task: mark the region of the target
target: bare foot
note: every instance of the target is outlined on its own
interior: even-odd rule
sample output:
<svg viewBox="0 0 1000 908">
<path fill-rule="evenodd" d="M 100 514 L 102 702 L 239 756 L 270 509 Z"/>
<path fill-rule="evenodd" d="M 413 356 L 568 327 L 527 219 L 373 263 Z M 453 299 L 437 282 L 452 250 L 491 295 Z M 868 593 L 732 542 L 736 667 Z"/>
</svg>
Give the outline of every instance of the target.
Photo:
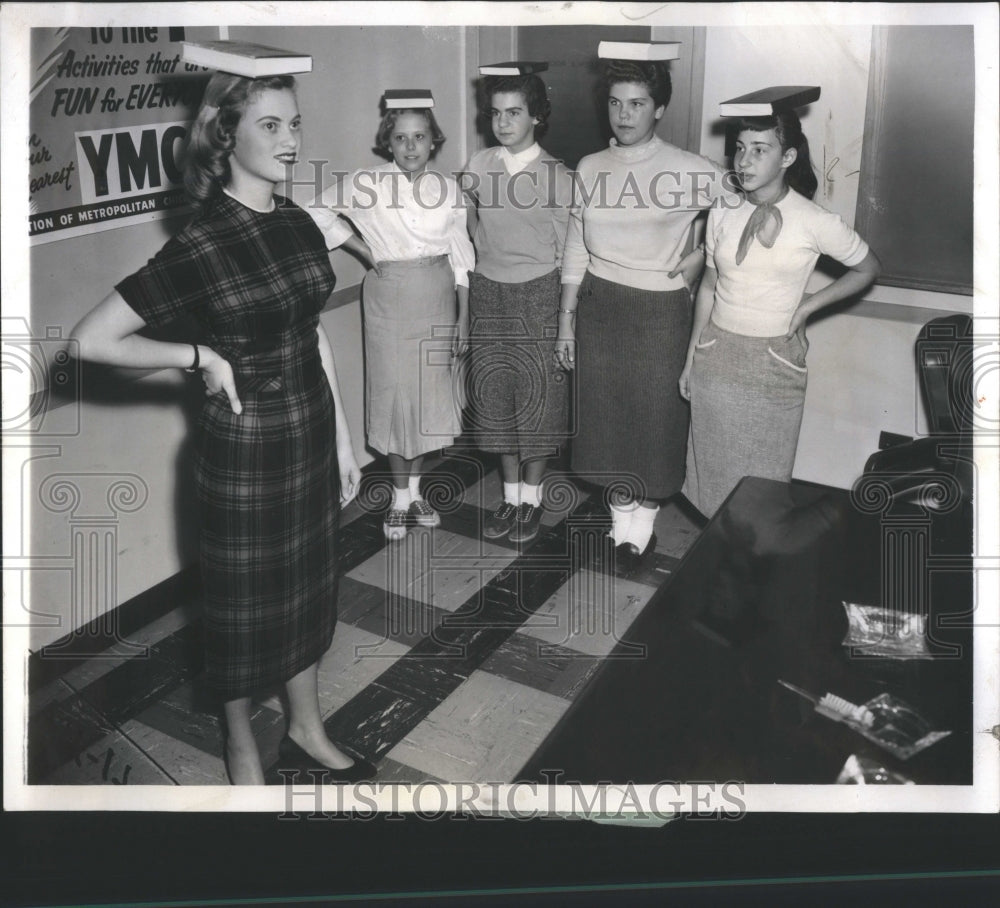
<svg viewBox="0 0 1000 908">
<path fill-rule="evenodd" d="M 241 748 L 233 744 L 232 740 L 227 740 L 226 747 L 225 762 L 231 785 L 263 785 L 265 781 L 259 755 L 256 746 L 249 748 Z"/>
</svg>

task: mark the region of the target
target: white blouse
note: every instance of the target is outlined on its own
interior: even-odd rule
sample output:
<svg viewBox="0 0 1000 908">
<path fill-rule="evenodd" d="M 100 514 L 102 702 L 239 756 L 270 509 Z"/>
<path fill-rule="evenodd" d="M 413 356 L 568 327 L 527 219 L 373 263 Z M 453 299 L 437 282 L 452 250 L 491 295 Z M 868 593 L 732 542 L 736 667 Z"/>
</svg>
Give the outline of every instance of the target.
<svg viewBox="0 0 1000 908">
<path fill-rule="evenodd" d="M 410 181 L 405 173 L 393 162 L 350 173 L 343 182 L 327 188 L 322 195 L 322 204 L 304 207 L 323 232 L 328 248 L 337 248 L 353 235 L 341 216 L 350 219 L 370 249 L 376 262 L 408 260 L 448 254 L 455 275 L 456 286 L 468 286 L 468 272 L 475 268 L 474 248 L 468 235 L 466 202 L 455 180 L 434 171 L 425 171 Z"/>
</svg>

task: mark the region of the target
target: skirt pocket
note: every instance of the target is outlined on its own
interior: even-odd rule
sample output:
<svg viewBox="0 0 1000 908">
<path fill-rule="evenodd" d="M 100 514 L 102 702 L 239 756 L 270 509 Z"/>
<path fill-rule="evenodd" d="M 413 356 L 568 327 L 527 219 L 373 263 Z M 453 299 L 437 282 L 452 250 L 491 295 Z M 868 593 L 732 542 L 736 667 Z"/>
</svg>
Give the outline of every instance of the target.
<svg viewBox="0 0 1000 908">
<path fill-rule="evenodd" d="M 807 373 L 805 344 L 797 333 L 789 338 L 773 338 L 767 347 L 767 351 L 775 360 L 798 373 Z"/>
</svg>

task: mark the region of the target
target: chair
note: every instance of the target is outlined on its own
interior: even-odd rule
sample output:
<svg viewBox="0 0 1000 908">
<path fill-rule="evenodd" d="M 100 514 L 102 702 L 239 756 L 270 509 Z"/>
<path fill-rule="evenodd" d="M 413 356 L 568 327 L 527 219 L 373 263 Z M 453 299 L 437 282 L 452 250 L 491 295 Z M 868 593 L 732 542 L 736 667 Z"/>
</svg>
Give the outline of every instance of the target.
<svg viewBox="0 0 1000 908">
<path fill-rule="evenodd" d="M 955 506 L 952 495 L 942 494 L 941 483 L 952 481 L 963 505 L 972 502 L 974 482 L 972 447 L 974 402 L 973 397 L 973 375 L 974 353 L 972 319 L 964 314 L 932 319 L 921 329 L 915 345 L 916 365 L 929 431 L 927 436 L 881 450 L 871 455 L 865 464 L 864 475 L 883 474 L 895 500 L 912 503 L 933 510 Z"/>
</svg>

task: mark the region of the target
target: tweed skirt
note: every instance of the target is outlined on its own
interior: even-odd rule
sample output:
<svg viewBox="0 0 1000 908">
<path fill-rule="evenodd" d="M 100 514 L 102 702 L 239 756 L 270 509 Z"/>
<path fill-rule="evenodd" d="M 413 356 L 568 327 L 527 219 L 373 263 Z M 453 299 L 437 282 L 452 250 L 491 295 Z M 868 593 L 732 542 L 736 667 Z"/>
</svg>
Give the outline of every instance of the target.
<svg viewBox="0 0 1000 908">
<path fill-rule="evenodd" d="M 209 691 L 224 701 L 236 699 L 287 680 L 318 661 L 331 644 L 337 618 L 336 603 L 338 572 L 336 541 L 339 512 L 339 479 L 333 397 L 317 355 L 281 377 L 239 389 L 244 412 L 234 415 L 224 393 L 208 398 L 200 415 L 195 440 L 195 481 L 200 505 L 206 678 Z"/>
<path fill-rule="evenodd" d="M 731 333 L 709 321 L 696 345 L 690 380 L 691 423 L 684 494 L 704 515 L 712 517 L 744 475 L 789 482 L 793 471 L 807 383 L 806 342 L 802 336 L 752 337 Z"/>
<path fill-rule="evenodd" d="M 678 381 L 685 361 L 693 310 L 688 290 L 662 292 L 639 290 L 586 274 L 580 289 L 577 316 L 576 398 L 578 403 L 578 432 L 572 446 L 572 468 L 582 479 L 599 485 L 622 487 L 631 497 L 661 499 L 676 493 L 683 484 L 689 408 L 678 392 Z"/>
<path fill-rule="evenodd" d="M 408 460 L 452 444 L 461 429 L 460 405 L 453 378 L 452 345 L 456 314 L 454 272 L 446 255 L 421 259 L 379 262 L 364 278 L 363 291 L 365 358 L 366 435 L 369 446 L 383 454 L 396 454 Z"/>
<path fill-rule="evenodd" d="M 557 334 L 560 285 L 558 269 L 527 282 L 499 283 L 474 272 L 470 277 L 470 343 L 466 381 L 466 418 L 469 431 L 479 449 L 501 453 L 519 454 L 521 458 L 556 455 L 567 440 L 570 377 L 554 363 L 554 345 Z"/>
</svg>

